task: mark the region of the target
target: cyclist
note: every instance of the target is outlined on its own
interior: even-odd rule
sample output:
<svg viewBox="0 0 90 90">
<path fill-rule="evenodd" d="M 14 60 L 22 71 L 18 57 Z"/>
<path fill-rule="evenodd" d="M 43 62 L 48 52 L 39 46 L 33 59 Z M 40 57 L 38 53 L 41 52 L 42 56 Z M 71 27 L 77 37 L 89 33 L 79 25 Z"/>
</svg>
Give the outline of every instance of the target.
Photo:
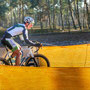
<svg viewBox="0 0 90 90">
<path fill-rule="evenodd" d="M 1 43 L 5 46 L 7 46 L 11 51 L 12 49 L 13 54 L 12 52 L 11 58 L 15 57 L 16 55 L 16 60 L 15 65 L 18 66 L 20 65 L 21 55 L 22 54 L 21 51 L 21 46 L 17 43 L 14 41 L 13 37 L 18 36 L 20 36 L 20 39 L 23 40 L 28 44 L 32 46 L 40 47 L 42 45 L 39 43 L 35 43 L 29 40 L 28 37 L 28 33 L 27 29 L 31 29 L 29 28 L 33 27 L 34 23 L 34 19 L 31 17 L 25 17 L 24 20 L 24 24 L 21 24 L 19 23 L 7 29 L 4 34 L 2 38 Z"/>
</svg>

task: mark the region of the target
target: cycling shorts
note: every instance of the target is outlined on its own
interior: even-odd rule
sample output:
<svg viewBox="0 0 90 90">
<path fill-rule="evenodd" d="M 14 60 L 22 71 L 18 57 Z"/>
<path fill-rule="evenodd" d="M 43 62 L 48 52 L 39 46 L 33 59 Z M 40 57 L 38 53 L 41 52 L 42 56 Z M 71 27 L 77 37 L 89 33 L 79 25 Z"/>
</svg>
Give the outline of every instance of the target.
<svg viewBox="0 0 90 90">
<path fill-rule="evenodd" d="M 17 50 L 20 50 L 20 45 L 13 40 L 14 39 L 9 38 L 5 38 L 1 40 L 1 43 L 5 46 L 6 46 L 13 52 Z"/>
</svg>

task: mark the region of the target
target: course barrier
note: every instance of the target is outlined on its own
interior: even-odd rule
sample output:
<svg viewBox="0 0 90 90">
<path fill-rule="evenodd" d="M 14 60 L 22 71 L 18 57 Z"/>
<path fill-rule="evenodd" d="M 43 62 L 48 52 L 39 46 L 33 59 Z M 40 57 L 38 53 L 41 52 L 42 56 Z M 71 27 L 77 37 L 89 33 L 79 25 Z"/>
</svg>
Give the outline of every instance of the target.
<svg viewBox="0 0 90 90">
<path fill-rule="evenodd" d="M 49 62 L 50 60 L 51 67 L 90 67 L 90 45 L 89 44 L 85 44 L 83 45 L 79 45 L 65 46 L 53 46 L 43 47 L 43 49 L 40 49 L 39 53 L 44 54 L 47 58 L 48 56 Z"/>
<path fill-rule="evenodd" d="M 41 47 L 43 48 L 39 50 L 39 53 L 45 55 L 49 60 L 52 68 L 53 67 L 90 67 L 90 45 L 88 44 L 82 44 L 84 45 L 79 45 L 65 46 L 47 46 Z M 0 57 L 5 56 L 6 53 L 5 48 L 0 48 Z M 23 47 L 24 52 L 24 56 L 27 52 L 28 54 L 28 50 L 27 47 Z"/>
<path fill-rule="evenodd" d="M 51 66 L 50 68 L 31 67 L 19 66 L 0 66 L 0 90 L 90 90 L 90 68 L 86 68 L 87 67 L 90 67 L 90 53 L 89 55 L 90 49 L 90 45 L 88 44 L 83 44 L 85 45 L 81 45 L 65 46 L 46 46 L 41 49 L 40 49 L 39 53 L 43 54 L 49 59 Z M 3 57 L 5 56 L 6 52 L 5 48 L 0 48 L 0 56 Z M 24 54 L 25 56 L 27 52 L 28 54 L 28 50 L 27 47 L 23 47 Z M 58 68 L 51 68 L 53 67 L 60 67 Z M 85 68 L 81 68 L 84 67 L 86 67 Z"/>
<path fill-rule="evenodd" d="M 25 67 L 21 66 L 23 67 L 11 66 L 0 66 L 0 90 L 90 90 L 90 68 L 82 68 L 78 67 L 80 68 L 75 67 L 71 68 L 70 67 L 60 68 L 42 68 L 36 67 L 38 68 L 34 67 Z"/>
</svg>

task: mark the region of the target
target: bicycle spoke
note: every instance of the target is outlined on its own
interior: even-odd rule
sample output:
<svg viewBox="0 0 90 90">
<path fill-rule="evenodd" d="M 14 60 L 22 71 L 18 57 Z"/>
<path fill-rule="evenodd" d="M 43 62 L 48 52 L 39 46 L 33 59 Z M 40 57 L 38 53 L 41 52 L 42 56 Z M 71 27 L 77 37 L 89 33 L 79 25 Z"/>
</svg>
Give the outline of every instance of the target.
<svg viewBox="0 0 90 90">
<path fill-rule="evenodd" d="M 50 65 L 50 64 L 47 58 L 44 56 L 40 54 L 36 54 L 34 57 L 34 59 L 30 58 L 29 61 L 28 59 L 25 65 L 28 66 L 32 65 L 32 63 L 33 63 L 33 66 L 40 67 L 49 67 Z M 31 61 L 35 61 L 33 62 Z"/>
<path fill-rule="evenodd" d="M 4 65 L 6 64 L 2 61 L 0 61 L 0 65 Z"/>
</svg>

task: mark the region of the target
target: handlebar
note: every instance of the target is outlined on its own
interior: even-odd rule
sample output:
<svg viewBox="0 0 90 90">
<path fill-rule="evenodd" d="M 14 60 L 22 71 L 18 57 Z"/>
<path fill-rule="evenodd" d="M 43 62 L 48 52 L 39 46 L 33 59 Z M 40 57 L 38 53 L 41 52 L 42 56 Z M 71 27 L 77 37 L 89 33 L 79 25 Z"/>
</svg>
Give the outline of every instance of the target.
<svg viewBox="0 0 90 90">
<path fill-rule="evenodd" d="M 41 47 L 36 47 L 36 51 L 35 49 L 34 53 L 38 52 Z M 28 46 L 28 48 L 33 49 L 35 47 L 31 46 Z"/>
<path fill-rule="evenodd" d="M 40 48 L 39 46 L 35 52 L 34 50 L 34 53 L 38 52 Z"/>
<path fill-rule="evenodd" d="M 42 46 L 43 45 L 41 43 L 36 41 L 31 41 L 35 43 L 40 43 L 41 45 L 40 47 L 33 46 L 29 46 L 27 47 L 33 49 L 33 47 L 36 47 L 36 50 L 33 52 L 35 53 L 39 51 L 39 50 Z"/>
</svg>

